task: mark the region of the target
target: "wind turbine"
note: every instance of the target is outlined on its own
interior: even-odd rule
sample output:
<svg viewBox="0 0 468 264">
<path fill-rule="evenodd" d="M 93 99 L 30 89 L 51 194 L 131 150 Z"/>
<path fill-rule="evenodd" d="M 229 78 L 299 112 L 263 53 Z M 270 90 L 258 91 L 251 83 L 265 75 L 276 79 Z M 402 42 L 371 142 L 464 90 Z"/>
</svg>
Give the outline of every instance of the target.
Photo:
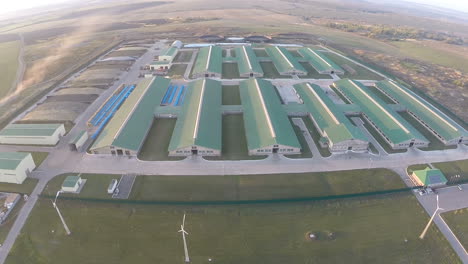
<svg viewBox="0 0 468 264">
<path fill-rule="evenodd" d="M 185 262 L 188 263 L 190 262 L 187 246 L 186 239 L 185 235 L 188 235 L 188 231 L 187 233 L 184 228 L 185 222 L 185 213 L 184 213 L 182 225 L 180 227 L 182 228 L 177 232 L 181 232 L 182 234 L 182 235 L 184 246 Z"/>
<path fill-rule="evenodd" d="M 444 210 L 444 209 L 439 207 L 439 197 L 437 194 L 436 199 L 436 209 L 430 219 L 428 223 L 419 237 L 420 239 L 424 239 L 424 237 L 432 222 L 436 214 L 439 210 Z"/>
</svg>

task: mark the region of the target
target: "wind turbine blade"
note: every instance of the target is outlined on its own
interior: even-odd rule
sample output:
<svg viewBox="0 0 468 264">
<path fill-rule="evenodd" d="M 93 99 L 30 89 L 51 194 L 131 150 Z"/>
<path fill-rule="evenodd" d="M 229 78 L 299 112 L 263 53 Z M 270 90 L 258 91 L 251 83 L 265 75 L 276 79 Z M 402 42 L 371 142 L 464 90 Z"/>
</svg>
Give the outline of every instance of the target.
<svg viewBox="0 0 468 264">
<path fill-rule="evenodd" d="M 186 235 L 190 234 L 184 230 L 183 231 Z"/>
<path fill-rule="evenodd" d="M 186 214 L 184 213 L 183 217 L 183 221 L 182 226 L 184 226 L 185 222 L 185 220 Z"/>
</svg>

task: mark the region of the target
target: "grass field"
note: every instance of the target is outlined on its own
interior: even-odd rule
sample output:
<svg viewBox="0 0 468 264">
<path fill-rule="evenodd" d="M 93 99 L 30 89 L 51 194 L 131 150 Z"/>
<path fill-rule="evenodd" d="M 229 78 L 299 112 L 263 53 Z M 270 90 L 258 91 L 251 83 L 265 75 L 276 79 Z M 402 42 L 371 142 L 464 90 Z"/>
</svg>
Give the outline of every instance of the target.
<svg viewBox="0 0 468 264">
<path fill-rule="evenodd" d="M 330 75 L 326 74 L 320 74 L 309 64 L 311 63 L 301 62 L 300 63 L 307 71 L 307 75 L 303 76 L 300 76 L 300 78 L 317 79 L 332 79 L 332 77 Z"/>
<path fill-rule="evenodd" d="M 210 160 L 243 160 L 262 159 L 267 156 L 249 156 L 248 153 L 247 139 L 245 134 L 244 123 L 242 114 L 235 114 L 233 115 L 223 115 L 222 126 L 222 156 L 218 157 L 210 157 L 206 156 L 205 159 Z"/>
<path fill-rule="evenodd" d="M 280 75 L 276 68 L 272 62 L 260 62 L 260 64 L 264 73 L 264 78 L 291 78 L 291 76 L 286 76 Z"/>
<path fill-rule="evenodd" d="M 468 208 L 463 208 L 465 209 L 461 209 L 448 212 L 441 213 L 442 218 L 443 218 L 454 233 L 460 241 L 464 248 L 467 249 L 468 247 L 468 220 L 467 222 L 468 214 Z"/>
<path fill-rule="evenodd" d="M 405 193 L 374 198 L 337 200 L 308 203 L 224 206 L 169 206 L 62 201 L 57 202 L 72 232 L 72 236 L 66 236 L 59 220 L 48 199 L 40 199 L 6 261 L 7 264 L 31 263 L 123 263 L 183 263 L 183 247 L 178 231 L 183 213 L 187 214 L 185 229 L 189 232 L 187 240 L 192 263 L 209 263 L 208 258 L 218 263 L 424 263 L 460 263 L 452 249 L 434 225 L 430 228 L 425 241 L 417 237 L 429 218 L 412 195 Z M 305 237 L 310 231 L 317 235 L 316 241 L 310 241 Z"/>
<path fill-rule="evenodd" d="M 29 194 L 32 192 L 36 185 L 38 181 L 38 179 L 28 178 L 26 178 L 24 182 L 22 184 L 6 183 L 0 183 L 0 192 L 9 192 L 18 193 Z"/>
<path fill-rule="evenodd" d="M 222 86 L 222 104 L 225 105 L 241 105 L 241 103 L 239 87 L 238 85 L 235 85 L 231 86 Z"/>
<path fill-rule="evenodd" d="M 459 161 L 446 162 L 438 163 L 433 163 L 433 166 L 441 170 L 445 175 L 448 180 L 448 184 L 454 184 L 462 182 L 468 182 L 468 160 L 461 160 Z M 459 177 L 455 176 L 459 174 Z"/>
<path fill-rule="evenodd" d="M 222 78 L 225 79 L 236 79 L 241 78 L 239 72 L 237 63 L 223 63 L 222 66 Z"/>
<path fill-rule="evenodd" d="M 399 50 L 403 55 L 412 57 L 419 60 L 444 66 L 448 67 L 452 67 L 460 70 L 468 74 L 468 63 L 466 55 L 462 56 L 457 52 L 453 48 L 453 46 L 441 43 L 430 41 L 425 42 L 407 41 L 399 41 L 397 42 L 392 42 L 392 45 L 397 46 Z"/>
<path fill-rule="evenodd" d="M 172 78 L 183 78 L 185 72 L 187 67 L 187 64 L 175 64 L 173 65 L 172 65 L 168 73 L 168 76 Z"/>
<path fill-rule="evenodd" d="M 361 80 L 382 80 L 384 79 L 380 76 L 348 60 L 330 52 L 328 52 L 323 54 L 340 66 L 344 65 L 348 65 L 349 66 L 357 72 L 355 74 L 351 74 L 345 70 L 345 74 L 340 76 L 342 78 L 347 78 Z"/>
<path fill-rule="evenodd" d="M 289 155 L 285 155 L 286 157 L 291 158 L 312 158 L 313 155 L 312 154 L 308 144 L 307 141 L 306 141 L 301 129 L 292 122 L 291 117 L 290 120 L 292 126 L 301 145 L 302 150 L 300 154 Z"/>
<path fill-rule="evenodd" d="M 21 42 L 17 41 L 10 42 L 0 43 L 0 77 L 0 99 L 6 96 L 11 90 L 12 86 L 15 81 L 18 67 L 19 66 L 18 59 L 19 54 L 20 50 L 20 43 Z"/>
<path fill-rule="evenodd" d="M 174 62 L 189 62 L 192 56 L 193 52 L 191 51 L 179 51 L 175 58 L 174 57 Z"/>
<path fill-rule="evenodd" d="M 181 160 L 185 157 L 168 157 L 168 148 L 171 137 L 176 123 L 176 119 L 165 119 L 161 118 L 159 119 L 155 119 L 138 156 L 139 159 L 144 160 L 150 161 L 163 160 Z"/>
<path fill-rule="evenodd" d="M 409 113 L 405 112 L 398 112 L 398 114 L 404 118 L 407 121 L 415 128 L 425 137 L 431 142 L 427 148 L 421 148 L 421 150 L 428 151 L 435 150 L 454 149 L 457 147 L 455 146 L 446 146 L 435 136 L 425 127 L 412 116 Z"/>
</svg>

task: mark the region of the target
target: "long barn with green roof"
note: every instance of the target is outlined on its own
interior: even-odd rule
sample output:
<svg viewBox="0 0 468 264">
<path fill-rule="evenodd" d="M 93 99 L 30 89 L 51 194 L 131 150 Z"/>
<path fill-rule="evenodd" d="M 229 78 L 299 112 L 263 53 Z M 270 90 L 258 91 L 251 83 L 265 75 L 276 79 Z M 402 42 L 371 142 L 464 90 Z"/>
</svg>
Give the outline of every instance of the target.
<svg viewBox="0 0 468 264">
<path fill-rule="evenodd" d="M 307 75 L 307 71 L 305 69 L 293 55 L 286 49 L 282 47 L 276 46 L 270 46 L 265 49 L 267 53 L 272 60 L 275 67 L 281 75 Z"/>
<path fill-rule="evenodd" d="M 409 89 L 389 80 L 379 82 L 374 86 L 398 103 L 402 105 L 406 110 L 410 114 L 423 125 L 442 142 L 446 145 L 454 145 L 468 143 L 468 132 L 460 125 L 454 121 L 444 113 L 410 90 Z"/>
<path fill-rule="evenodd" d="M 321 136 L 325 138 L 331 152 L 344 152 L 349 150 L 362 152 L 368 150 L 368 140 L 357 127 L 352 124 L 344 114 L 333 102 L 317 84 L 303 83 L 294 85 L 295 88 L 303 103 L 307 107 L 308 114 Z"/>
<path fill-rule="evenodd" d="M 359 82 L 348 79 L 343 79 L 338 81 L 334 82 L 333 86 L 349 101 L 357 105 L 361 108 L 363 117 L 370 123 L 393 149 L 405 149 L 413 146 L 418 147 L 427 147 L 429 142 L 422 134 L 413 127 L 394 110 L 390 107 L 381 99 L 371 93 L 368 88 Z"/>
<path fill-rule="evenodd" d="M 205 47 L 200 49 L 193 67 L 192 76 L 194 78 L 209 78 L 207 77 L 221 78 L 222 72 L 222 49 L 217 46 L 211 46 Z"/>
<path fill-rule="evenodd" d="M 170 156 L 188 156 L 192 155 L 211 156 L 217 156 L 221 155 L 221 133 L 222 129 L 221 98 L 222 87 L 221 82 L 208 79 L 204 79 L 191 82 L 188 86 L 184 104 L 181 113 L 178 117 L 170 143 L 168 151 Z"/>
<path fill-rule="evenodd" d="M 288 118 L 287 114 L 283 108 L 273 85 L 268 81 L 260 79 L 251 79 L 240 82 L 240 93 L 243 109 L 245 131 L 247 138 L 247 142 L 249 151 L 249 155 L 262 155 L 275 153 L 290 154 L 296 154 L 301 152 L 301 146 L 299 142 Z"/>
<path fill-rule="evenodd" d="M 140 82 L 129 96 L 120 107 L 109 122 L 89 150 L 95 154 L 106 154 L 119 155 L 136 156 L 138 153 L 154 120 L 154 116 L 155 108 L 161 104 L 162 99 L 166 92 L 171 80 L 163 77 L 157 77 L 149 79 L 145 79 Z"/>
<path fill-rule="evenodd" d="M 239 72 L 241 77 L 263 77 L 264 73 L 260 65 L 253 49 L 249 46 L 242 46 L 235 49 L 237 56 L 237 61 Z"/>
</svg>

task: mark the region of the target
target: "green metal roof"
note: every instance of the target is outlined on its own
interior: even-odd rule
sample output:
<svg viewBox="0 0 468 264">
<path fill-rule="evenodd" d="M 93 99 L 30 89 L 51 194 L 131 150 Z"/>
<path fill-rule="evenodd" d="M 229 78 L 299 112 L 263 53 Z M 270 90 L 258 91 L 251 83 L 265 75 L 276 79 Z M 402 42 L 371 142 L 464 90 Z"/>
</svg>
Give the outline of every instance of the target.
<svg viewBox="0 0 468 264">
<path fill-rule="evenodd" d="M 307 83 L 293 85 L 307 108 L 307 110 L 313 117 L 320 129 L 325 132 L 329 140 L 334 143 L 343 142 L 341 141 L 357 139 L 356 140 L 368 141 L 367 139 L 356 126 L 354 126 L 337 106 L 333 102 L 318 85 Z"/>
<path fill-rule="evenodd" d="M 169 151 L 194 146 L 199 146 L 217 150 L 221 150 L 221 140 L 222 118 L 221 111 L 222 89 L 221 82 L 209 79 L 204 79 L 191 82 L 188 86 L 184 104 L 182 109 L 182 113 L 178 117 L 169 146 Z"/>
<path fill-rule="evenodd" d="M 79 180 L 80 178 L 80 176 L 67 176 L 62 185 L 62 187 L 66 187 L 71 188 L 75 186 Z"/>
<path fill-rule="evenodd" d="M 428 186 L 436 184 L 446 184 L 447 180 L 444 174 L 438 169 L 432 169 L 428 167 L 427 167 L 423 170 L 416 170 L 412 172 L 421 180 L 421 182 L 426 186 Z"/>
<path fill-rule="evenodd" d="M 168 47 L 170 48 L 166 49 L 164 53 L 159 56 L 169 56 L 174 57 L 176 54 L 178 50 L 176 47 Z"/>
<path fill-rule="evenodd" d="M 57 129 L 65 125 L 62 124 L 10 124 L 0 131 L 0 136 L 51 136 L 55 133 Z"/>
<path fill-rule="evenodd" d="M 359 82 L 347 79 L 343 79 L 332 84 L 349 99 L 354 103 L 360 106 L 364 114 L 366 114 L 379 128 L 393 144 L 397 144 L 409 141 L 413 139 L 416 139 L 420 141 L 427 141 L 427 139 L 422 135 L 404 119 L 399 115 L 381 99 L 371 93 L 368 88 Z"/>
<path fill-rule="evenodd" d="M 238 64 L 239 73 L 241 74 L 258 73 L 263 74 L 263 71 L 252 48 L 249 46 L 241 46 L 243 47 L 238 47 L 236 48 L 236 52 Z"/>
<path fill-rule="evenodd" d="M 447 141 L 460 138 L 461 137 L 468 137 L 468 132 L 461 126 L 446 115 L 441 111 L 420 97 L 412 91 L 392 81 L 387 80 L 376 83 L 376 87 L 388 94 L 406 107 L 410 111 L 417 115 L 422 120 L 438 133 L 441 137 Z"/>
<path fill-rule="evenodd" d="M 315 50 L 313 50 L 310 48 L 302 48 L 298 50 L 298 51 L 302 56 L 308 60 L 313 67 L 314 68 L 319 72 L 323 72 L 327 71 L 328 72 L 332 71 L 339 72 L 344 72 L 344 70 L 339 66 L 320 52 Z"/>
<path fill-rule="evenodd" d="M 269 56 L 272 60 L 279 73 L 291 71 L 299 71 L 307 73 L 307 72 L 304 68 L 297 60 L 288 50 L 283 47 L 274 46 L 270 46 L 265 49 Z"/>
<path fill-rule="evenodd" d="M 249 150 L 276 145 L 280 145 L 289 146 L 297 148 L 302 148 L 293 129 L 286 113 L 282 106 L 274 87 L 270 82 L 262 79 L 250 79 L 240 82 L 240 91 L 241 99 L 244 110 L 244 120 Z"/>
<path fill-rule="evenodd" d="M 26 158 L 31 155 L 30 153 L 22 152 L 0 152 L 0 170 L 15 170 L 22 161 Z"/>
<path fill-rule="evenodd" d="M 211 46 L 205 47 L 200 49 L 197 56 L 192 73 L 195 74 L 203 74 L 207 72 L 219 73 L 220 75 L 222 72 L 222 49 L 217 46 Z"/>
<path fill-rule="evenodd" d="M 171 80 L 160 76 L 150 79 L 145 79 L 140 82 L 112 118 L 103 130 L 91 148 L 93 150 L 104 147 L 114 146 L 120 148 L 136 151 L 138 151 L 142 144 L 148 131 L 150 128 L 154 118 L 154 113 L 156 106 L 159 106 Z"/>
</svg>

